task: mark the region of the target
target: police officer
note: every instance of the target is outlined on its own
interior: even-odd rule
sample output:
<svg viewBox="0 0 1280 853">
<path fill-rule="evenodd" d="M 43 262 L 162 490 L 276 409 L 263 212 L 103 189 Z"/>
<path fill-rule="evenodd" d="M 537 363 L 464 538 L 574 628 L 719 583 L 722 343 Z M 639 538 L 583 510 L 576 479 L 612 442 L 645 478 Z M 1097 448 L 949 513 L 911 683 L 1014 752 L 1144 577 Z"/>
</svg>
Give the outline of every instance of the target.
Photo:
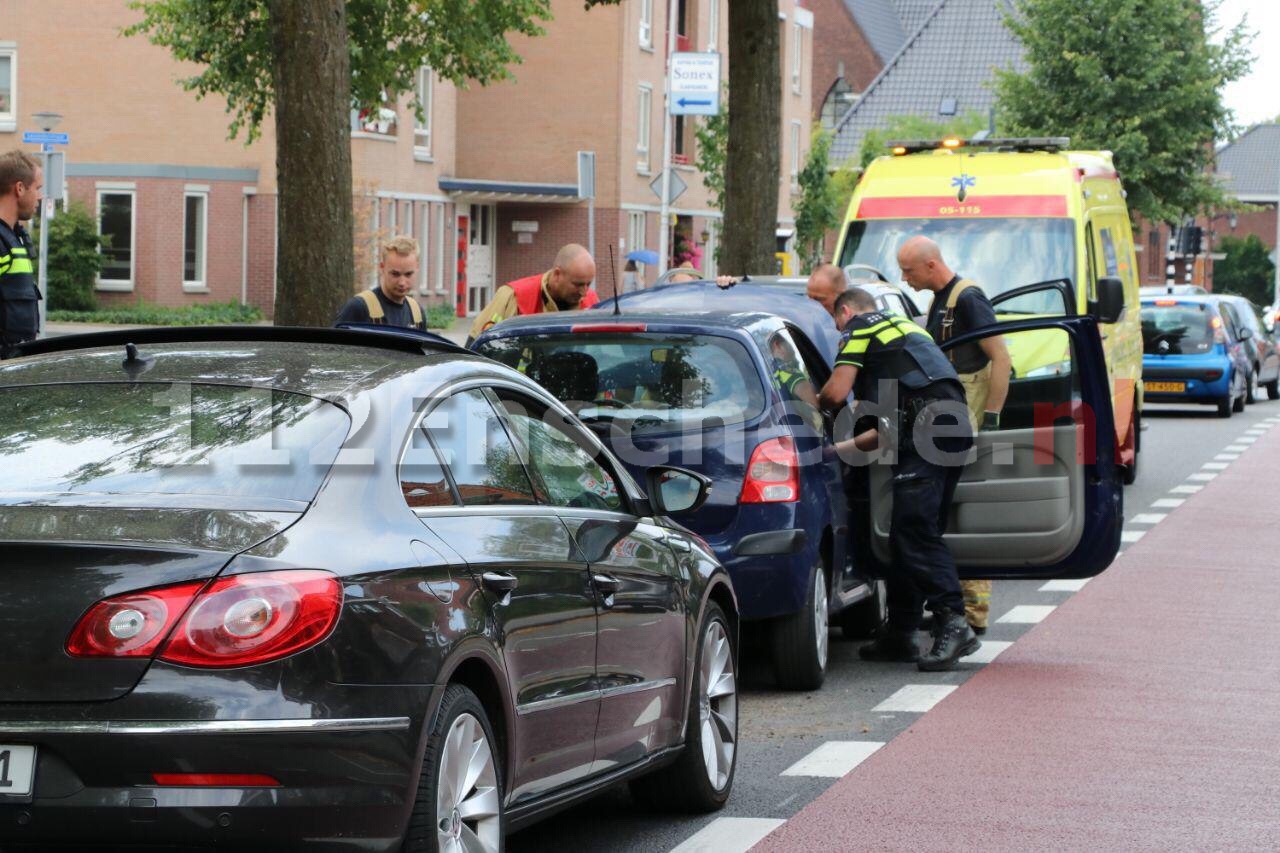
<svg viewBox="0 0 1280 853">
<path fill-rule="evenodd" d="M 465 345 L 469 347 L 488 328 L 512 316 L 590 308 L 598 302 L 598 295 L 589 289 L 596 276 L 596 265 L 589 251 L 579 244 L 567 244 L 558 251 L 552 270 L 513 281 L 499 287 L 490 303 L 480 311 L 471 329 Z"/>
<path fill-rule="evenodd" d="M 869 660 L 917 662 L 921 671 L 952 670 L 961 658 L 978 650 L 980 643 L 964 617 L 964 605 L 954 560 L 942 538 L 950 505 L 972 437 L 964 411 L 964 393 L 953 367 L 925 331 L 906 318 L 878 311 L 873 297 L 861 288 L 851 287 L 835 302 L 836 321 L 845 334 L 832 374 L 819 395 L 823 408 L 833 411 L 843 407 L 852 389 L 858 400 L 886 406 L 891 401 L 881 395 L 897 393 L 898 445 L 893 470 L 893 505 L 890 533 L 892 567 L 887 579 L 888 625 L 873 642 L 859 649 L 859 656 Z M 930 651 L 921 657 L 915 637 L 924 603 L 934 615 L 934 640 Z M 857 434 L 853 441 L 860 450 L 874 449 L 880 437 L 875 429 Z"/>
<path fill-rule="evenodd" d="M 421 306 L 411 294 L 416 282 L 420 264 L 420 249 L 416 240 L 407 236 L 397 236 L 382 244 L 379 265 L 379 285 L 356 295 L 344 305 L 335 319 L 335 323 L 367 323 L 415 328 L 422 331 L 426 330 L 425 316 Z"/>
<path fill-rule="evenodd" d="M 35 254 L 29 235 L 21 223 L 34 216 L 42 196 L 43 173 L 38 160 L 27 152 L 16 148 L 0 156 L 0 355 L 8 355 L 14 345 L 36 339 L 39 330 L 38 301 L 42 298 L 37 286 L 34 266 Z"/>
<path fill-rule="evenodd" d="M 993 307 L 980 286 L 955 274 L 946 264 L 936 243 L 921 235 L 905 241 L 897 253 L 904 280 L 916 291 L 929 290 L 934 294 L 926 324 L 927 331 L 939 345 L 953 338 L 998 322 Z M 974 430 L 997 430 L 1002 409 L 1008 393 L 1011 360 L 1003 336 L 995 335 L 974 343 L 952 348 L 947 354 L 965 390 L 971 426 Z M 984 634 L 987 627 L 992 587 L 990 579 L 962 580 L 967 621 L 977 634 Z"/>
</svg>

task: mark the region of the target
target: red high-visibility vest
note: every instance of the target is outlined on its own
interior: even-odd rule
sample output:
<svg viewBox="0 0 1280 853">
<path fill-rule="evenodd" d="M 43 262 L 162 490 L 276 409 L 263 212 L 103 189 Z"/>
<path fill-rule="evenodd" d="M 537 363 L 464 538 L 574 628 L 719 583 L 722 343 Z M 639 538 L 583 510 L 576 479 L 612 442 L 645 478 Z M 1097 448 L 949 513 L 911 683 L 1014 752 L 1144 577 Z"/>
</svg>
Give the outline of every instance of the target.
<svg viewBox="0 0 1280 853">
<path fill-rule="evenodd" d="M 519 315 L 543 313 L 542 285 L 545 274 L 537 274 L 509 282 L 507 286 L 512 288 L 515 295 Z M 579 308 L 585 309 L 597 304 L 599 300 L 598 296 L 594 290 L 588 290 L 580 302 Z"/>
</svg>

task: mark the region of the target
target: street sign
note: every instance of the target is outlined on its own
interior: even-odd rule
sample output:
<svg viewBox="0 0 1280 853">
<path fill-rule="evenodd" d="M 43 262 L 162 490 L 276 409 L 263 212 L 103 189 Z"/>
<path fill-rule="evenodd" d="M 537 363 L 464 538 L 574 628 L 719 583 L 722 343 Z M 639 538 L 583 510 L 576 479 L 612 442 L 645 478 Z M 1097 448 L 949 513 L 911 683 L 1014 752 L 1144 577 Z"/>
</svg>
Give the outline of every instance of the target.
<svg viewBox="0 0 1280 853">
<path fill-rule="evenodd" d="M 69 134 L 63 133 L 27 131 L 23 133 L 22 142 L 26 144 L 65 145 L 69 144 Z"/>
<path fill-rule="evenodd" d="M 720 108 L 720 55 L 715 52 L 679 52 L 671 54 L 669 96 L 669 107 L 671 115 L 716 115 Z"/>
<path fill-rule="evenodd" d="M 671 204 L 683 194 L 687 188 L 686 182 L 680 177 L 679 173 L 673 170 L 670 175 L 670 197 L 666 200 L 668 204 Z M 663 177 L 661 173 L 648 185 L 661 202 L 662 199 L 662 183 Z"/>
</svg>

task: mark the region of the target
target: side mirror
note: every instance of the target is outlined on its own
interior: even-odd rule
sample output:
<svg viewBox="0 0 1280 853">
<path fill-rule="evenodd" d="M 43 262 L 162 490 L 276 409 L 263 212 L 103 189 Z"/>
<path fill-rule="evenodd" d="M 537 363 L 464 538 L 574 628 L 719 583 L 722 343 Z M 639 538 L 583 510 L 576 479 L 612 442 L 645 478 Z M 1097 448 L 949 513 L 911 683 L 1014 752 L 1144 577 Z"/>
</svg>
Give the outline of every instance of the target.
<svg viewBox="0 0 1280 853">
<path fill-rule="evenodd" d="M 1252 329 L 1248 327 L 1242 327 L 1239 332 L 1239 336 L 1242 341 L 1252 339 L 1254 336 Z"/>
<path fill-rule="evenodd" d="M 1097 299 L 1089 303 L 1089 313 L 1093 315 L 1102 323 L 1114 323 L 1118 321 L 1125 308 L 1125 298 L 1123 282 L 1118 277 L 1103 277 L 1098 280 L 1096 288 Z"/>
<path fill-rule="evenodd" d="M 657 514 L 676 515 L 690 513 L 700 508 L 710 494 L 712 482 L 709 478 L 685 469 L 669 466 L 658 466 L 646 470 L 647 489 L 650 501 Z"/>
</svg>

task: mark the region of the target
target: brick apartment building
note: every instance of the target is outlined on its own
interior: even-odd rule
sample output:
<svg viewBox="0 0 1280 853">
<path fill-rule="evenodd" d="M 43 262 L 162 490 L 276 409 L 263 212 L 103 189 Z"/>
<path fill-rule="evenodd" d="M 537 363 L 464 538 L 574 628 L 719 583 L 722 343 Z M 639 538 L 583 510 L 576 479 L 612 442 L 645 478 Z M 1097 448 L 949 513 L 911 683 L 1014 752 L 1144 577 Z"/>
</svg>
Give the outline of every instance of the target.
<svg viewBox="0 0 1280 853">
<path fill-rule="evenodd" d="M 491 87 L 456 88 L 423 68 L 416 82 L 427 108 L 424 122 L 409 108 L 410 94 L 391 100 L 373 114 L 352 116 L 353 195 L 359 284 L 373 283 L 376 241 L 394 233 L 410 233 L 423 244 L 421 287 L 424 301 L 456 304 L 459 313 L 474 313 L 507 280 L 547 268 L 560 244 L 594 238 L 602 296 L 614 290 L 607 247 L 614 246 L 619 270 L 628 251 L 659 247 L 659 202 L 648 184 L 660 174 L 668 0 L 634 0 L 585 12 L 581 0 L 554 0 L 545 37 L 511 39 L 524 63 L 513 67 L 514 79 Z M 52 111 L 64 116 L 58 130 L 69 134 L 66 195 L 91 209 L 112 241 L 97 289 L 102 304 L 142 301 L 166 306 L 237 299 L 272 311 L 275 290 L 276 188 L 274 133 L 269 119 L 254 143 L 228 139 L 225 101 L 215 97 L 198 100 L 177 84 L 195 71 L 140 37 L 123 38 L 120 30 L 141 17 L 123 0 L 45 0 L 8 19 L 0 43 L 0 150 L 18 147 L 35 111 Z M 813 17 L 800 0 L 781 0 L 779 22 L 783 59 L 779 233 L 784 242 L 793 229 L 792 192 L 809 143 Z M 712 273 L 721 215 L 710 208 L 696 163 L 693 119 L 682 119 L 674 133 L 675 168 L 689 188 L 671 207 L 674 242 L 700 253 L 703 272 Z M 727 51 L 727 0 L 678 0 L 678 49 Z M 578 197 L 578 151 L 597 154 L 593 230 L 587 201 Z"/>
</svg>

